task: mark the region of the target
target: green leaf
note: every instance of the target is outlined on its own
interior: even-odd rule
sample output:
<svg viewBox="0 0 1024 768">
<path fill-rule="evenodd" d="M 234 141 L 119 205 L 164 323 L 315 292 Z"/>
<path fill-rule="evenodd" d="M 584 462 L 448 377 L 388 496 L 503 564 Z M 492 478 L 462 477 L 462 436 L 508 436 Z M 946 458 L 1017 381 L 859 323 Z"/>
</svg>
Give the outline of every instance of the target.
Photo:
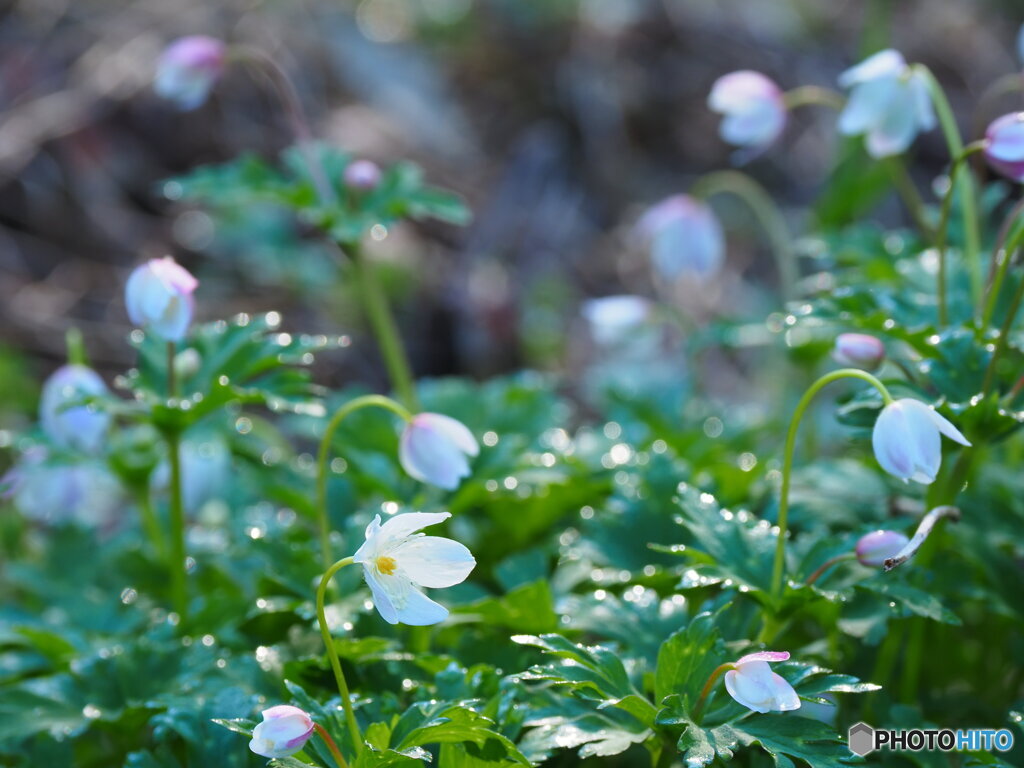
<svg viewBox="0 0 1024 768">
<path fill-rule="evenodd" d="M 671 635 L 662 645 L 659 651 L 655 676 L 655 701 L 660 702 L 672 694 L 678 694 L 687 702 L 695 702 L 704 684 L 715 669 L 727 660 L 724 644 L 715 626 L 716 614 L 702 613 L 695 617 L 686 628 Z"/>
</svg>

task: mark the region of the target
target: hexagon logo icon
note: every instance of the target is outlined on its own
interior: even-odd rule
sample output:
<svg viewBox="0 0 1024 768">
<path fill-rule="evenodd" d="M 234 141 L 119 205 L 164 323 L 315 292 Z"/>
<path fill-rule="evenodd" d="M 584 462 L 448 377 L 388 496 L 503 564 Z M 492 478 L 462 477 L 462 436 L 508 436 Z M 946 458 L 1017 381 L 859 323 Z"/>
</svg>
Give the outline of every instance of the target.
<svg viewBox="0 0 1024 768">
<path fill-rule="evenodd" d="M 863 722 L 859 722 L 848 729 L 848 744 L 851 751 L 855 754 L 862 757 L 873 751 L 874 747 L 874 729 L 869 725 Z"/>
</svg>

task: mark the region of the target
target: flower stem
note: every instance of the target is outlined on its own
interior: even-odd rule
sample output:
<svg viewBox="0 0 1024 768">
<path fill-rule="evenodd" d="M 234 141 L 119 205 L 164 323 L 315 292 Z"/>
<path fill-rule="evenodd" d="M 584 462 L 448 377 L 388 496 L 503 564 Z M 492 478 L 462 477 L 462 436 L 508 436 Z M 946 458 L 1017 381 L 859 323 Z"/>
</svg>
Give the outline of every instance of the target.
<svg viewBox="0 0 1024 768">
<path fill-rule="evenodd" d="M 170 469 L 170 497 L 169 508 L 170 530 L 169 558 L 172 604 L 179 617 L 182 626 L 186 623 L 188 604 L 187 596 L 186 529 L 182 490 L 182 472 L 180 450 L 180 434 L 176 431 L 167 431 L 166 436 Z M 167 382 L 168 398 L 176 397 L 176 383 L 174 365 L 176 350 L 175 342 L 167 341 Z"/>
<path fill-rule="evenodd" d="M 948 313 L 946 291 L 948 224 L 959 171 L 965 164 L 966 159 L 972 154 L 984 148 L 984 142 L 975 142 L 963 149 L 955 157 L 952 163 L 949 177 L 950 181 L 949 186 L 943 198 L 938 225 L 935 231 L 935 246 L 938 257 L 937 284 L 937 294 L 938 318 L 940 325 L 946 325 L 948 321 Z M 980 271 L 980 260 L 978 266 Z"/>
<path fill-rule="evenodd" d="M 822 106 L 840 110 L 845 106 L 846 100 L 842 94 L 831 89 L 812 85 L 805 85 L 786 91 L 783 95 L 783 102 L 786 108 L 790 110 L 805 106 Z"/>
<path fill-rule="evenodd" d="M 330 532 L 327 498 L 327 482 L 330 451 L 335 433 L 344 419 L 352 413 L 366 407 L 380 407 L 391 411 L 407 422 L 411 420 L 412 416 L 407 409 L 390 398 L 380 395 L 365 395 L 353 399 L 341 406 L 333 415 L 327 425 L 320 443 L 318 457 L 317 488 L 317 510 L 321 551 L 325 569 L 331 564 L 329 536 Z"/>
<path fill-rule="evenodd" d="M 358 755 L 362 748 L 362 737 L 352 706 L 351 697 L 330 631 L 326 618 L 324 605 L 326 590 L 331 579 L 340 569 L 353 563 L 353 557 L 348 557 L 338 561 L 325 571 L 321 578 L 317 589 L 316 600 L 317 615 L 322 638 L 327 652 L 337 685 L 349 732 L 353 742 L 353 750 Z"/>
<path fill-rule="evenodd" d="M 417 401 L 408 359 L 392 313 L 378 280 L 372 261 L 366 258 L 357 242 L 339 243 L 344 252 L 349 255 L 366 312 L 388 371 L 390 380 L 399 400 L 407 407 L 418 410 Z"/>
<path fill-rule="evenodd" d="M 1024 227 L 1013 233 L 1015 225 L 1024 220 L 1024 199 L 1020 199 L 1013 207 L 1001 226 L 993 252 L 992 269 L 990 273 L 987 289 L 984 313 L 982 317 L 982 329 L 988 328 L 992 318 L 1004 280 L 1013 259 L 1014 253 L 1024 239 Z"/>
<path fill-rule="evenodd" d="M 142 525 L 153 547 L 158 559 L 162 561 L 165 556 L 165 548 L 163 540 L 163 534 L 153 504 L 148 487 L 141 485 L 134 489 L 135 500 L 139 509 Z"/>
<path fill-rule="evenodd" d="M 786 302 L 793 296 L 798 278 L 798 271 L 796 257 L 791 236 L 782 213 L 766 190 L 749 176 L 738 171 L 725 170 L 710 173 L 696 180 L 690 191 L 694 197 L 705 200 L 719 194 L 731 194 L 744 201 L 753 213 L 769 240 L 779 274 L 782 298 Z"/>
<path fill-rule="evenodd" d="M 80 330 L 76 327 L 71 327 L 66 332 L 65 339 L 67 354 L 67 361 L 72 364 L 79 365 L 87 365 L 88 363 L 84 345 L 83 336 Z"/>
<path fill-rule="evenodd" d="M 896 157 L 886 158 L 886 164 L 890 171 L 894 185 L 913 221 L 916 228 L 922 235 L 930 240 L 934 239 L 935 233 L 929 225 L 925 213 L 925 205 L 919 192 L 909 174 L 902 158 Z"/>
<path fill-rule="evenodd" d="M 691 718 L 695 724 L 699 725 L 703 708 L 710 693 L 720 677 L 728 671 L 736 668 L 735 662 L 727 662 L 717 667 L 711 674 L 702 689 L 699 697 L 692 711 Z"/>
<path fill-rule="evenodd" d="M 828 560 L 824 563 L 809 576 L 805 582 L 806 587 L 812 585 L 830 568 L 834 565 L 847 560 L 854 559 L 857 555 L 853 552 L 847 552 L 836 556 Z"/>
<path fill-rule="evenodd" d="M 996 341 L 996 347 L 993 352 L 986 370 L 982 387 L 982 397 L 988 395 L 995 381 L 996 366 L 997 362 L 1007 347 L 1007 341 L 1015 319 L 1024 298 L 1024 279 L 1022 279 L 1014 295 Z"/>
<path fill-rule="evenodd" d="M 348 768 L 348 764 L 339 749 L 337 744 L 327 731 L 318 723 L 314 723 L 314 729 L 324 742 L 333 756 L 338 768 Z"/>
<path fill-rule="evenodd" d="M 816 394 L 827 385 L 842 378 L 856 378 L 867 382 L 876 388 L 882 396 L 884 402 L 887 406 L 893 399 L 884 384 L 870 373 L 857 369 L 848 368 L 831 372 L 821 377 L 808 388 L 797 405 L 789 427 L 785 443 L 778 515 L 778 526 L 779 530 L 773 567 L 772 584 L 772 595 L 779 598 L 782 592 L 785 555 L 785 544 L 788 522 L 788 500 L 797 432 L 804 413 Z"/>
<path fill-rule="evenodd" d="M 325 204 L 334 203 L 336 198 L 333 189 L 311 147 L 313 135 L 296 89 L 291 79 L 276 60 L 258 48 L 247 46 L 238 46 L 231 49 L 232 58 L 255 65 L 265 74 L 272 84 L 291 126 L 294 139 L 305 160 L 318 195 Z"/>
<path fill-rule="evenodd" d="M 979 223 L 974 180 L 968 171 L 957 175 L 954 170 L 950 177 L 951 187 L 956 184 L 959 188 L 964 230 L 964 253 L 970 276 L 972 296 L 976 306 L 980 301 L 982 290 L 982 269 L 980 257 L 980 242 Z M 964 144 L 954 114 L 944 91 L 932 72 L 926 67 L 917 63 L 913 68 L 914 72 L 924 78 L 929 90 L 938 119 L 946 140 L 950 157 L 955 163 L 964 152 Z M 943 256 L 940 252 L 940 264 Z"/>
</svg>

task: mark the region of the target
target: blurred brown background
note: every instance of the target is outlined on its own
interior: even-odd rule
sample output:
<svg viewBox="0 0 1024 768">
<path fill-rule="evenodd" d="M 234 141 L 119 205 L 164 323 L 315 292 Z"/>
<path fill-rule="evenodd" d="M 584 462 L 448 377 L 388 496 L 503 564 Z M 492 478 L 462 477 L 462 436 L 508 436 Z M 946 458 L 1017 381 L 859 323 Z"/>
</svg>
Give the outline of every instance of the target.
<svg viewBox="0 0 1024 768">
<path fill-rule="evenodd" d="M 556 369 L 572 350 L 575 309 L 583 297 L 650 289 L 625 245 L 624 229 L 644 205 L 686 188 L 695 176 L 731 162 L 704 101 L 713 79 L 735 68 L 760 69 L 787 88 L 809 83 L 834 87 L 837 74 L 869 52 L 889 44 L 931 67 L 947 87 L 964 129 L 993 115 L 972 115 L 978 94 L 995 78 L 1021 68 L 1015 41 L 1024 10 L 1015 1 L 933 0 L 894 3 L 779 0 L 399 0 L 250 2 L 27 0 L 5 4 L 0 22 L 0 387 L 7 408 L 32 401 L 30 381 L 60 364 L 66 328 L 82 327 L 93 363 L 107 374 L 132 364 L 121 292 L 128 270 L 143 258 L 171 253 L 200 277 L 199 319 L 272 309 L 282 311 L 287 329 L 352 334 L 353 349 L 326 362 L 318 378 L 333 385 L 354 380 L 381 383 L 375 352 L 331 259 L 286 217 L 265 216 L 224 229 L 204 213 L 176 205 L 161 193 L 161 181 L 201 164 L 226 160 L 247 149 L 272 155 L 292 140 L 271 90 L 251 71 L 234 66 L 206 106 L 183 114 L 151 93 L 154 63 L 164 45 L 180 35 L 204 33 L 257 46 L 276 57 L 294 78 L 317 135 L 384 164 L 406 156 L 424 166 L 430 181 L 461 192 L 476 215 L 466 231 L 438 225 L 399 228 L 373 249 L 392 266 L 389 287 L 419 375 L 484 375 L 528 365 Z M 805 108 L 793 119 L 780 145 L 748 168 L 800 222 L 800 211 L 827 181 L 835 148 L 834 113 Z M 745 309 L 772 309 L 774 274 L 754 232 L 737 213 L 738 229 L 730 231 L 730 272 L 735 282 L 704 298 L 730 312 L 743 294 Z M 941 134 L 935 130 L 918 143 L 913 170 L 923 189 L 946 162 Z M 876 213 L 895 220 L 903 214 L 891 195 Z"/>
</svg>

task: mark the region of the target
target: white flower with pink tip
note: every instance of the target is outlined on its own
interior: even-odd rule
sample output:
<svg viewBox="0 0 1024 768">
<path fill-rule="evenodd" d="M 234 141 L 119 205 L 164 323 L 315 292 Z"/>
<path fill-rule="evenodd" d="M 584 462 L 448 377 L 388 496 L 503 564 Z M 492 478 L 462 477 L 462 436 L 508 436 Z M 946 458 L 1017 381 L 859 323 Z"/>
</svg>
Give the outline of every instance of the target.
<svg viewBox="0 0 1024 768">
<path fill-rule="evenodd" d="M 725 687 L 730 696 L 739 703 L 747 708 L 760 713 L 775 711 L 785 712 L 799 709 L 801 705 L 798 695 L 789 682 L 771 670 L 769 662 L 787 661 L 791 655 L 787 652 L 764 651 L 747 655 L 735 662 L 734 668 L 725 673 Z"/>
<path fill-rule="evenodd" d="M 278 705 L 263 711 L 263 721 L 255 726 L 249 746 L 252 752 L 267 758 L 283 758 L 293 755 L 302 749 L 314 732 L 315 724 L 306 712 L 296 707 L 288 705 Z"/>
</svg>

